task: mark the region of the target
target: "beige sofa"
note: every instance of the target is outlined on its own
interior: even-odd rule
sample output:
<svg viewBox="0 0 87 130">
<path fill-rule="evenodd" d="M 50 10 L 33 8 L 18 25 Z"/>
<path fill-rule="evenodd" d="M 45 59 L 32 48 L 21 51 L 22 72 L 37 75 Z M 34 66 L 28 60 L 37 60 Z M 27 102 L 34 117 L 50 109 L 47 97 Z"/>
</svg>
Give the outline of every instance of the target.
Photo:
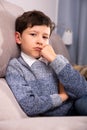
<svg viewBox="0 0 87 130">
<path fill-rule="evenodd" d="M 87 117 L 46 117 L 41 117 L 33 118 L 27 117 L 27 116 L 22 110 L 18 104 L 10 89 L 5 80 L 5 77 L 4 79 L 6 69 L 9 59 L 13 57 L 17 57 L 19 53 L 18 49 L 15 43 L 14 32 L 14 26 L 15 20 L 17 16 L 24 12 L 22 8 L 19 7 L 4 0 L 0 0 L 0 130 L 41 130 L 78 130 L 76 129 L 83 130 L 87 130 Z M 56 53 L 60 53 L 62 54 L 70 60 L 70 58 L 68 52 L 61 39 L 57 34 L 52 34 L 50 41 L 50 45 L 51 43 L 54 49 L 55 49 Z"/>
</svg>

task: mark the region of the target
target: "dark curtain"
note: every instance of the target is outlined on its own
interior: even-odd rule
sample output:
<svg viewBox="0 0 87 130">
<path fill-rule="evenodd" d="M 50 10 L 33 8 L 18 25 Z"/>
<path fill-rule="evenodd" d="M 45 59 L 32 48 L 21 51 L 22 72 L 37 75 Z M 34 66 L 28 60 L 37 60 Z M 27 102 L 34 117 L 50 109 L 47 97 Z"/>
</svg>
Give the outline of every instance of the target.
<svg viewBox="0 0 87 130">
<path fill-rule="evenodd" d="M 62 38 L 63 32 L 66 30 L 64 29 L 68 29 L 68 28 L 72 30 L 73 34 L 73 41 L 71 45 L 67 45 L 68 50 L 73 63 L 83 65 L 87 64 L 87 0 L 59 0 L 58 11 L 58 19 L 57 32 Z"/>
</svg>

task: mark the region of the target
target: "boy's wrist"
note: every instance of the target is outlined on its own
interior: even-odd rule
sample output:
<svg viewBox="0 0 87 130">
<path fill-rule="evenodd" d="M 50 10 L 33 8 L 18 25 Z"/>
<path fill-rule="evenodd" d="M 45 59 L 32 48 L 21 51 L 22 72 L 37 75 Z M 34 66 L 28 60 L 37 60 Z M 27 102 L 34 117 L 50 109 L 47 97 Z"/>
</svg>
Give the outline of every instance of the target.
<svg viewBox="0 0 87 130">
<path fill-rule="evenodd" d="M 55 60 L 57 56 L 55 53 L 53 56 L 52 54 L 49 58 L 49 62 L 51 62 Z"/>
</svg>

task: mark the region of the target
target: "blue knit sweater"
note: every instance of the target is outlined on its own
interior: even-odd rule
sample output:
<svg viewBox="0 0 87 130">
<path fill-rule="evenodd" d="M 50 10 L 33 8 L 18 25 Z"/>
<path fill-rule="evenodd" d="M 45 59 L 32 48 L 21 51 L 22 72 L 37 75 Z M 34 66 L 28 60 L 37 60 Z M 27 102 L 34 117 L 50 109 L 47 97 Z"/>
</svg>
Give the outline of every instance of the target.
<svg viewBox="0 0 87 130">
<path fill-rule="evenodd" d="M 56 59 L 51 63 L 47 65 L 47 64 L 38 60 L 33 63 L 31 67 L 30 68 L 26 62 L 20 57 L 17 59 L 15 58 L 10 61 L 7 68 L 6 77 L 7 82 L 12 91 L 16 98 L 19 104 L 25 113 L 29 116 L 63 116 L 67 115 L 73 104 L 73 101 L 79 98 L 85 94 L 87 90 L 87 81 L 75 70 L 73 68 L 69 63 L 67 59 L 60 55 L 58 55 Z M 63 102 L 58 94 L 58 85 L 59 79 L 63 85 L 69 96 L 69 98 L 67 101 Z"/>
</svg>

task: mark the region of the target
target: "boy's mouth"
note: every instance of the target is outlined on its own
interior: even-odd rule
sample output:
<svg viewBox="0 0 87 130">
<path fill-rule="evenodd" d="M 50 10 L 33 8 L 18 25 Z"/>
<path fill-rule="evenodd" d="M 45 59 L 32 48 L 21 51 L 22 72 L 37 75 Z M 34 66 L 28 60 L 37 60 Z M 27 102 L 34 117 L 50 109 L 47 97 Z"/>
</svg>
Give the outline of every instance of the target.
<svg viewBox="0 0 87 130">
<path fill-rule="evenodd" d="M 34 50 L 37 51 L 41 51 L 42 48 L 38 47 L 35 47 Z"/>
</svg>

